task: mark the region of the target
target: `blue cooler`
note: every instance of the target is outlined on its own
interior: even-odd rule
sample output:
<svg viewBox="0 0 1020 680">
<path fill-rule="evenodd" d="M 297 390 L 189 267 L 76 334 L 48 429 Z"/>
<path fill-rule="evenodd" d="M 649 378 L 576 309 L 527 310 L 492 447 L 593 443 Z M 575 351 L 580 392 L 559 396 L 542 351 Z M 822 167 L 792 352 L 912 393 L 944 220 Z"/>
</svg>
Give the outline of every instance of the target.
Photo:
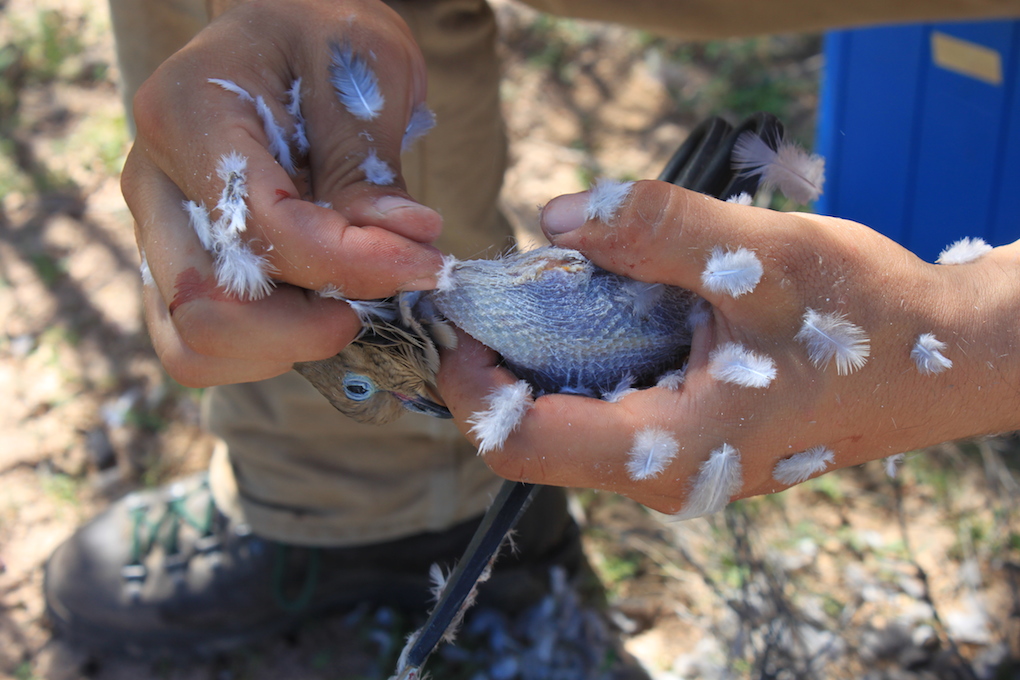
<svg viewBox="0 0 1020 680">
<path fill-rule="evenodd" d="M 994 246 L 1020 239 L 1020 37 L 1020 20 L 916 25 L 832 32 L 825 39 L 826 68 L 822 91 L 816 151 L 827 158 L 825 192 L 816 205 L 817 212 L 852 219 L 880 231 L 931 262 L 946 245 L 965 236 L 981 237 Z"/>
</svg>

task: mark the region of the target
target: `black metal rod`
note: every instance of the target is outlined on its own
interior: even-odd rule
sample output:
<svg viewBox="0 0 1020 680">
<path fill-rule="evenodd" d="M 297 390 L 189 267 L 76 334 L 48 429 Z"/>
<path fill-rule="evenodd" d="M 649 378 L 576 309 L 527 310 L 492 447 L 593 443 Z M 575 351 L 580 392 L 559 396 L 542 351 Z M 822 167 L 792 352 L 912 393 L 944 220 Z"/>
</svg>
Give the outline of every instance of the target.
<svg viewBox="0 0 1020 680">
<path fill-rule="evenodd" d="M 496 497 L 483 517 L 462 558 L 448 579 L 448 585 L 407 656 L 407 667 L 419 669 L 441 640 L 448 627 L 460 610 L 479 577 L 499 548 L 508 532 L 513 528 L 530 503 L 540 485 L 509 481 L 504 481 Z"/>
</svg>

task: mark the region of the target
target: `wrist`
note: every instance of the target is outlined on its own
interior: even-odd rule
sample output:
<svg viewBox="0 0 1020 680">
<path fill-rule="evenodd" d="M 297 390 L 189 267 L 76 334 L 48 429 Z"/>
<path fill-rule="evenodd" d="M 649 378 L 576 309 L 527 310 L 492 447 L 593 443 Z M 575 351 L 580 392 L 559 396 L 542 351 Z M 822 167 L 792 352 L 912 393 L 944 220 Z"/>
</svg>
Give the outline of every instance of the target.
<svg viewBox="0 0 1020 680">
<path fill-rule="evenodd" d="M 941 317 L 951 335 L 952 368 L 945 372 L 943 393 L 946 398 L 941 410 L 946 422 L 958 430 L 952 438 L 991 434 L 1020 429 L 1020 315 L 1020 243 L 994 249 L 973 262 L 960 265 L 936 265 L 946 303 Z"/>
</svg>

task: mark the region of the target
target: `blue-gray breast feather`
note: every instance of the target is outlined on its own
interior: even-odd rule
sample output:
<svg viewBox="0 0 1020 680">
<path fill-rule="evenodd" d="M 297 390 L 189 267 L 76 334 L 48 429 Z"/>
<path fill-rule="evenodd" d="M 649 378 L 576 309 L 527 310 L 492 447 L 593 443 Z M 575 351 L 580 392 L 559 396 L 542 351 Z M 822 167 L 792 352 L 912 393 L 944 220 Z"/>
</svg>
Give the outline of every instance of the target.
<svg viewBox="0 0 1020 680">
<path fill-rule="evenodd" d="M 574 392 L 596 396 L 613 389 L 629 377 L 637 387 L 649 383 L 664 372 L 680 367 L 688 352 L 691 334 L 686 321 L 696 296 L 688 291 L 670 286 L 637 282 L 597 267 L 577 251 L 548 247 L 497 259 L 456 262 L 445 272 L 440 288 L 430 295 L 436 307 L 448 320 L 479 341 L 501 354 L 510 370 L 544 392 Z"/>
</svg>

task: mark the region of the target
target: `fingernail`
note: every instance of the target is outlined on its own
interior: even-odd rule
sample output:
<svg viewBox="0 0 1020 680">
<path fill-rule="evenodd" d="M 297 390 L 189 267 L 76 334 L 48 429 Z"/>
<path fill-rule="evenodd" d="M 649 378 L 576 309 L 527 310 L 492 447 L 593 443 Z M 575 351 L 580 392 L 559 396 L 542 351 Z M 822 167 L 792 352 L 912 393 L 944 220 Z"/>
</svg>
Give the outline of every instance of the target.
<svg viewBox="0 0 1020 680">
<path fill-rule="evenodd" d="M 559 235 L 568 233 L 581 227 L 586 221 L 586 211 L 588 192 L 566 195 L 555 198 L 546 205 L 541 214 L 541 221 L 544 231 L 550 235 Z"/>
<path fill-rule="evenodd" d="M 381 214 L 385 215 L 393 211 L 411 208 L 420 209 L 425 207 L 418 203 L 399 196 L 388 195 L 377 199 L 374 204 L 375 209 Z"/>
</svg>

